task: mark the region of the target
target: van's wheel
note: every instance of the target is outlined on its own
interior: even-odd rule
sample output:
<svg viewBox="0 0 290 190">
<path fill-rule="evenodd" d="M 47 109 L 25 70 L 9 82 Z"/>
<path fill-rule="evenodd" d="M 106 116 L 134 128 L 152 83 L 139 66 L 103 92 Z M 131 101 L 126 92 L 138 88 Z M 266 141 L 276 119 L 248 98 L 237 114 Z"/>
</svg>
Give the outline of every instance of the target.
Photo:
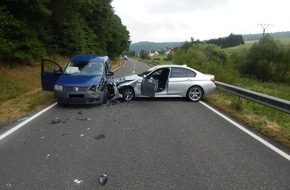
<svg viewBox="0 0 290 190">
<path fill-rule="evenodd" d="M 123 96 L 123 100 L 127 101 L 131 101 L 134 97 L 135 95 L 134 91 L 132 87 L 127 86 L 122 88 L 121 87 L 120 92 Z"/>
<path fill-rule="evenodd" d="M 191 101 L 195 102 L 199 101 L 202 98 L 203 94 L 203 89 L 201 87 L 197 86 L 194 86 L 190 87 L 187 93 L 187 98 Z"/>
</svg>

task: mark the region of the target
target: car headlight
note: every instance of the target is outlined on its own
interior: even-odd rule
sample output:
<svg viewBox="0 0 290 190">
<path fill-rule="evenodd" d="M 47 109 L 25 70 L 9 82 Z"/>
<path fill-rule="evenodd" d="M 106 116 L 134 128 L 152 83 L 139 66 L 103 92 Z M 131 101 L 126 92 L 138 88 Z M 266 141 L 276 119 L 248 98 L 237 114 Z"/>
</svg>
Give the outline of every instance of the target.
<svg viewBox="0 0 290 190">
<path fill-rule="evenodd" d="M 59 91 L 63 91 L 63 86 L 61 85 L 54 85 L 54 90 Z"/>
</svg>

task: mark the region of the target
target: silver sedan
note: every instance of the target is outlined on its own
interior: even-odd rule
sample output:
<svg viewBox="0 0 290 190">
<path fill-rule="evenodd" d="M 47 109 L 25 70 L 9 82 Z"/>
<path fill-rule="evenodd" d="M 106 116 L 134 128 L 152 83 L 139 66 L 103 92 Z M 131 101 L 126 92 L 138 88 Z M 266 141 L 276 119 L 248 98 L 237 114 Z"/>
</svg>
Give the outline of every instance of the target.
<svg viewBox="0 0 290 190">
<path fill-rule="evenodd" d="M 116 84 L 119 91 L 123 96 L 123 100 L 129 101 L 136 97 L 185 97 L 192 101 L 197 102 L 205 95 L 213 94 L 216 90 L 215 79 L 214 75 L 208 74 L 204 74 L 198 71 L 186 66 L 174 65 L 159 65 L 151 68 L 147 71 L 140 74 L 136 75 L 127 76 L 115 79 Z"/>
</svg>

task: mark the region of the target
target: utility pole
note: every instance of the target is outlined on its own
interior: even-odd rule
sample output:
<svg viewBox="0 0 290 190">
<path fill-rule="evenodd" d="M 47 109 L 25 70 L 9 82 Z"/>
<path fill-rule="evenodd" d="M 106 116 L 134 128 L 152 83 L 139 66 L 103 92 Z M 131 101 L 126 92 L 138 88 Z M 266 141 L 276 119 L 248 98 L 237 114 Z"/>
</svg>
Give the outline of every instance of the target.
<svg viewBox="0 0 290 190">
<path fill-rule="evenodd" d="M 270 25 L 273 26 L 272 24 L 260 24 L 256 25 L 259 26 L 260 25 L 263 29 L 263 38 L 265 35 L 265 31 Z"/>
</svg>

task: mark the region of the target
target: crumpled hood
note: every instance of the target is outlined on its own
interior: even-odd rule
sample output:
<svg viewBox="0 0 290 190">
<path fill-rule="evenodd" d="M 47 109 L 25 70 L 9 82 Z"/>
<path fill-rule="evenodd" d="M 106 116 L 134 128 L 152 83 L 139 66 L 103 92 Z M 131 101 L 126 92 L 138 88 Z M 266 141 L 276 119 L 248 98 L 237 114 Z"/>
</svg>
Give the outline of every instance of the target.
<svg viewBox="0 0 290 190">
<path fill-rule="evenodd" d="M 103 76 L 89 76 L 71 75 L 61 75 L 56 84 L 58 85 L 73 86 L 71 85 L 86 86 L 97 85 L 99 84 L 102 77 Z"/>
<path fill-rule="evenodd" d="M 141 77 L 136 74 L 132 75 L 122 77 L 114 79 L 116 80 L 122 80 L 129 81 L 136 80 L 141 78 L 143 77 Z"/>
<path fill-rule="evenodd" d="M 117 84 L 129 81 L 134 81 L 135 80 L 142 79 L 142 77 L 141 77 L 136 74 L 135 75 L 131 75 L 118 78 L 115 78 L 115 81 Z"/>
</svg>

